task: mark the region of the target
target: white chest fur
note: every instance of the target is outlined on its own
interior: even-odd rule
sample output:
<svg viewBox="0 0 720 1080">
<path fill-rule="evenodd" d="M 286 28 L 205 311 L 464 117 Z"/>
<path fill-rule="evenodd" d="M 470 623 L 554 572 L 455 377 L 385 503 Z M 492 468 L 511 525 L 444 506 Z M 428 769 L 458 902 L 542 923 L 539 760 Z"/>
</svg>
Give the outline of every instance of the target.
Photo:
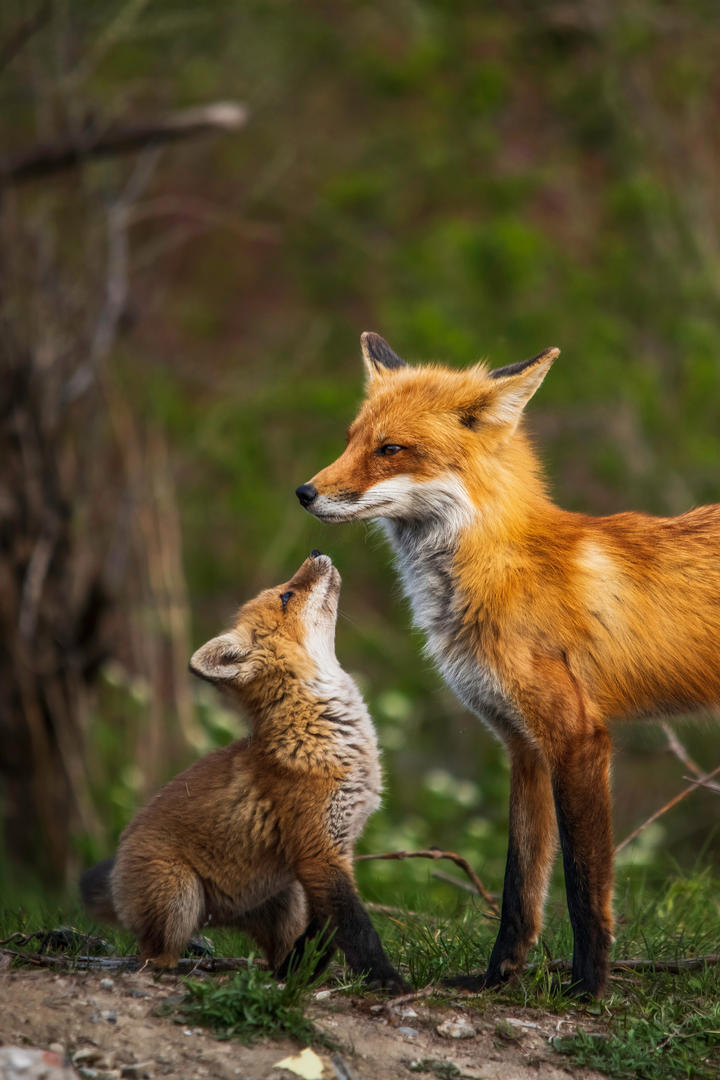
<svg viewBox="0 0 720 1080">
<path fill-rule="evenodd" d="M 321 674 L 313 683 L 313 692 L 326 703 L 322 714 L 333 724 L 334 754 L 346 775 L 331 802 L 329 826 L 333 837 L 349 852 L 360 835 L 368 818 L 379 807 L 382 781 L 376 732 L 364 701 L 354 681 L 335 661 L 324 665 Z"/>
<path fill-rule="evenodd" d="M 409 601 L 414 622 L 426 635 L 425 651 L 437 666 L 444 679 L 463 704 L 485 722 L 492 731 L 500 737 L 518 722 L 517 712 L 483 654 L 477 638 L 471 632 L 464 617 L 466 602 L 459 590 L 453 575 L 453 562 L 456 550 L 456 537 L 433 523 L 402 523 L 389 521 L 385 523 L 386 532 L 393 546 L 404 593 Z"/>
</svg>

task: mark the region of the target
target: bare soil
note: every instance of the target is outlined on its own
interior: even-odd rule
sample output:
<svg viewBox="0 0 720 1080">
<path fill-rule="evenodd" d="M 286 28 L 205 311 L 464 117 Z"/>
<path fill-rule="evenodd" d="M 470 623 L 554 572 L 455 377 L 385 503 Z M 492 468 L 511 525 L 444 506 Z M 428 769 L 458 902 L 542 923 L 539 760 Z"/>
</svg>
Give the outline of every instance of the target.
<svg viewBox="0 0 720 1080">
<path fill-rule="evenodd" d="M 93 972 L 58 974 L 48 970 L 0 970 L 0 1045 L 56 1049 L 66 1054 L 82 1076 L 96 1080 L 141 1077 L 217 1078 L 221 1080 L 279 1080 L 293 1075 L 274 1066 L 281 1060 L 300 1051 L 293 1041 L 262 1041 L 248 1047 L 237 1041 L 219 1041 L 203 1028 L 189 1028 L 161 1011 L 179 1000 L 183 988 L 177 976 L 130 972 L 108 976 Z M 390 1080 L 417 1077 L 464 1077 L 482 1080 L 564 1080 L 570 1075 L 580 1080 L 599 1079 L 599 1074 L 575 1067 L 552 1049 L 549 1039 L 574 1032 L 578 1024 L 591 1029 L 590 1018 L 568 1014 L 561 1017 L 541 1011 L 500 1006 L 489 999 L 473 999 L 452 1008 L 429 1006 L 421 1000 L 388 1010 L 381 999 L 373 996 L 350 998 L 338 992 L 320 992 L 309 1009 L 312 1020 L 342 1046 L 339 1055 L 317 1047 L 325 1065 L 323 1076 L 333 1080 Z M 436 1029 L 447 1020 L 465 1020 L 475 1031 L 467 1038 L 442 1037 Z"/>
</svg>

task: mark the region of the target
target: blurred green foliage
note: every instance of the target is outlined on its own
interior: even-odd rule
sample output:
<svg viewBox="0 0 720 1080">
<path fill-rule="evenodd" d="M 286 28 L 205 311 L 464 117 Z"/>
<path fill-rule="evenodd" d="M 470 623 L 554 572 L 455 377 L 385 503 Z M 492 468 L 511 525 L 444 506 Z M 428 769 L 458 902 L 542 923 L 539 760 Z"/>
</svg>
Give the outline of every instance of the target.
<svg viewBox="0 0 720 1080">
<path fill-rule="evenodd" d="M 382 542 L 366 525 L 322 526 L 299 509 L 292 490 L 336 456 L 361 394 L 358 334 L 376 328 L 407 358 L 465 365 L 484 355 L 497 367 L 556 344 L 564 351 L 529 413 L 559 501 L 594 514 L 634 507 L 669 514 L 720 497 L 720 362 L 717 64 L 720 30 L 716 6 L 705 1 L 612 3 L 493 4 L 424 0 L 290 3 L 166 0 L 114 7 L 79 0 L 57 8 L 50 25 L 5 72 L 2 98 L 10 145 L 19 146 L 74 113 L 134 115 L 220 98 L 245 101 L 252 117 L 242 134 L 166 148 L 131 232 L 132 325 L 115 354 L 111 376 L 137 415 L 167 438 L 179 506 L 196 645 L 221 629 L 237 604 L 262 587 L 285 579 L 313 546 L 331 552 L 345 578 L 337 653 L 365 690 L 384 748 L 388 795 L 364 839 L 365 850 L 435 844 L 464 851 L 492 888 L 500 888 L 504 856 L 508 768 L 502 751 L 463 710 L 422 657 Z M 142 723 L 143 702 L 127 673 L 119 681 L 109 669 L 93 717 L 99 805 L 115 836 L 140 798 L 143 762 L 132 758 L 126 732 Z M 618 829 L 625 832 L 679 785 L 682 768 L 662 755 L 659 737 L 630 730 L 618 773 Z M 101 162 L 84 167 L 82 179 L 24 196 L 60 233 L 84 200 L 101 201 L 124 182 L 129 165 Z M 717 816 L 717 796 L 699 793 L 690 812 L 663 820 L 639 859 L 695 858 Z M 376 899 L 428 881 L 425 863 L 372 863 L 359 868 L 363 888 Z M 230 737 L 235 727 L 197 688 L 202 749 Z M 40 108 L 27 80 L 64 62 L 66 70 Z M 691 729 L 692 750 L 711 768 L 720 745 L 711 729 Z M 100 854 L 86 838 L 77 838 L 85 857 Z M 432 885 L 447 902 L 453 891 Z M 167 759 L 168 774 L 184 761 Z"/>
</svg>

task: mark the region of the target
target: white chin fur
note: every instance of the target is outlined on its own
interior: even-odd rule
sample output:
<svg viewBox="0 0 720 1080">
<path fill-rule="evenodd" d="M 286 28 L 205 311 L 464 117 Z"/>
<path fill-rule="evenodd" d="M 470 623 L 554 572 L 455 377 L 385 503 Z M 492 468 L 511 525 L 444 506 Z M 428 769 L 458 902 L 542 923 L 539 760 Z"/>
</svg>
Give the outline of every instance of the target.
<svg viewBox="0 0 720 1080">
<path fill-rule="evenodd" d="M 469 522 L 476 511 L 461 479 L 453 474 L 447 473 L 429 480 L 419 481 L 405 473 L 380 482 L 367 490 L 351 503 L 318 494 L 310 508 L 312 513 L 323 521 L 336 522 L 375 518 L 380 518 L 410 521 L 421 521 L 433 518 L 445 520 L 453 531 Z"/>
</svg>

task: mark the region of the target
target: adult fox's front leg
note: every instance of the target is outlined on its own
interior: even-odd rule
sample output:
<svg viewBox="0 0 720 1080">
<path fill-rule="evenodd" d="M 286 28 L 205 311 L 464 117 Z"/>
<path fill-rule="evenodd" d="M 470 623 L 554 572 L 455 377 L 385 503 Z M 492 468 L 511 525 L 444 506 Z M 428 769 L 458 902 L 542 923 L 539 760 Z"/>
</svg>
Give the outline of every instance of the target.
<svg viewBox="0 0 720 1080">
<path fill-rule="evenodd" d="M 548 761 L 563 860 L 567 901 L 574 939 L 571 991 L 580 996 L 601 996 L 606 986 L 613 927 L 612 913 L 613 853 L 609 782 L 611 751 L 610 736 L 588 692 L 573 671 L 571 660 L 563 658 L 537 658 L 527 681 L 529 688 L 521 705 L 532 733 Z"/>
<path fill-rule="evenodd" d="M 470 990 L 477 990 L 499 984 L 523 966 L 528 950 L 537 939 L 542 925 L 544 903 L 557 842 L 553 794 L 549 770 L 543 754 L 528 738 L 513 734 L 506 740 L 511 760 L 511 781 L 508 848 L 499 932 L 490 957 L 487 972 L 479 976 L 462 976 L 449 980 L 451 985 Z"/>
</svg>

